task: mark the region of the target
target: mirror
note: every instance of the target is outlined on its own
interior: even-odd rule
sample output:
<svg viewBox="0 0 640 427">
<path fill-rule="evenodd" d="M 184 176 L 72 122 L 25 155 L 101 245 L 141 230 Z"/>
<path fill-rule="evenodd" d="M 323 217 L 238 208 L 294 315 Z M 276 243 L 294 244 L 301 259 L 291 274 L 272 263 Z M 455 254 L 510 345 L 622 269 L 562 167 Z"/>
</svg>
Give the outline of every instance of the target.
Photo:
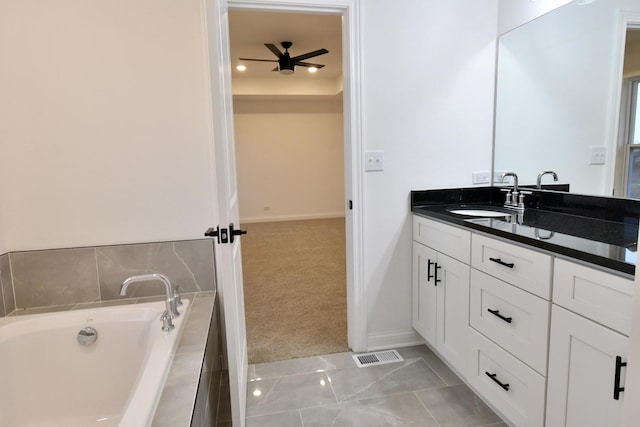
<svg viewBox="0 0 640 427">
<path fill-rule="evenodd" d="M 619 190 L 614 192 L 616 181 L 620 182 L 625 170 L 625 148 L 620 148 L 619 136 L 625 133 L 625 127 L 620 125 L 620 106 L 626 98 L 623 94 L 623 58 L 625 34 L 628 24 L 634 22 L 640 23 L 640 3 L 636 0 L 606 0 L 592 1 L 581 0 L 571 2 L 517 28 L 499 37 L 498 53 L 494 155 L 494 177 L 505 171 L 515 171 L 524 185 L 535 184 L 538 173 L 545 170 L 557 171 L 560 183 L 568 183 L 572 193 L 606 196 L 625 194 Z M 551 183 L 551 176 L 546 176 L 542 183 Z"/>
</svg>

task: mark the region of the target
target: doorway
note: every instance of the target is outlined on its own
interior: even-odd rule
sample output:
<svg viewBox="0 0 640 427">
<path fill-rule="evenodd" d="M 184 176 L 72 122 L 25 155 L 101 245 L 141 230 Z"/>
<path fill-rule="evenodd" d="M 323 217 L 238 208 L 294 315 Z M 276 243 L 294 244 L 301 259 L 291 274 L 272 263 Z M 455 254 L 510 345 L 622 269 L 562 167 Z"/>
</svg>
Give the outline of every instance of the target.
<svg viewBox="0 0 640 427">
<path fill-rule="evenodd" d="M 348 350 L 347 337 L 347 303 L 345 209 L 345 155 L 342 88 L 342 16 L 335 14 L 308 14 L 229 9 L 229 24 L 232 67 L 243 65 L 242 71 L 233 70 L 235 146 L 241 223 L 249 234 L 243 238 L 242 251 L 249 363 L 259 363 Z M 280 75 L 277 55 L 306 56 L 301 66 L 296 66 L 292 74 Z M 312 74 L 309 66 L 319 67 Z M 254 61 L 238 58 L 258 58 Z"/>
</svg>

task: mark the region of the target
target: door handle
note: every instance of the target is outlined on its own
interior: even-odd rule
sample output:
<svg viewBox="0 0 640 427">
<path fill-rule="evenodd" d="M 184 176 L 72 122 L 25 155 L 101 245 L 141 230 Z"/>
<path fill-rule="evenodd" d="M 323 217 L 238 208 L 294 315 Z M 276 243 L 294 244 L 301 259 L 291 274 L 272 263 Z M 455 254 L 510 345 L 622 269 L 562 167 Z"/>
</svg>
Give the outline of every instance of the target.
<svg viewBox="0 0 640 427">
<path fill-rule="evenodd" d="M 614 383 L 614 394 L 613 396 L 614 400 L 619 400 L 620 396 L 620 393 L 625 391 L 625 387 L 620 387 L 621 373 L 621 368 L 627 366 L 627 362 L 622 362 L 622 356 L 616 356 L 615 374 Z"/>
<path fill-rule="evenodd" d="M 217 238 L 217 242 L 218 244 L 223 243 L 228 243 L 228 230 L 225 228 L 220 229 L 219 225 L 215 229 L 211 227 L 205 231 L 204 235 L 207 237 L 215 237 Z"/>
<path fill-rule="evenodd" d="M 434 278 L 435 286 L 437 286 L 441 281 L 442 280 L 438 278 L 438 270 L 441 269 L 441 265 L 440 267 L 437 263 L 434 263 L 435 267 Z"/>
<path fill-rule="evenodd" d="M 229 226 L 229 235 L 230 243 L 234 243 L 234 237 L 236 236 L 240 236 L 246 234 L 247 234 L 247 230 L 235 229 L 233 224 L 232 222 Z"/>
<path fill-rule="evenodd" d="M 429 259 L 428 258 L 427 269 L 427 283 L 429 282 L 431 278 L 434 278 L 434 275 L 431 274 L 431 266 L 436 264 Z"/>
</svg>

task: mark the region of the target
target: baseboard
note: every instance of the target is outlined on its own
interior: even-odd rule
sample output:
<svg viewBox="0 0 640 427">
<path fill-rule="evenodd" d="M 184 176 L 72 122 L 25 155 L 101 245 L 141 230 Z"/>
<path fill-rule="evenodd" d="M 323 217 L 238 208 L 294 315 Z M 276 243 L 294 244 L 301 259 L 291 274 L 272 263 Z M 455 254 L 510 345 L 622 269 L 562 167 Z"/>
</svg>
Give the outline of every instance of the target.
<svg viewBox="0 0 640 427">
<path fill-rule="evenodd" d="M 401 347 L 405 347 L 424 344 L 425 342 L 423 338 L 415 331 L 409 331 L 397 332 L 391 333 L 369 334 L 367 341 L 367 351 L 374 351 Z"/>
<path fill-rule="evenodd" d="M 328 213 L 319 213 L 296 215 L 280 215 L 264 217 L 254 217 L 240 218 L 240 223 L 243 224 L 253 223 L 272 222 L 303 220 L 323 219 L 340 218 L 345 217 L 345 212 L 332 212 Z"/>
</svg>

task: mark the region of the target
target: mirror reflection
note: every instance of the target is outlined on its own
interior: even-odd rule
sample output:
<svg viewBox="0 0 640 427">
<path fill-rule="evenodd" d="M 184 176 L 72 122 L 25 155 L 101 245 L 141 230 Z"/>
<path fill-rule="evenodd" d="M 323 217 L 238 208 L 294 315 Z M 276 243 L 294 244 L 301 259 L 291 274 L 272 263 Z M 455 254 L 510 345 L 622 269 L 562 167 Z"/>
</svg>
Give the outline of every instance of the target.
<svg viewBox="0 0 640 427">
<path fill-rule="evenodd" d="M 557 172 L 558 183 L 569 184 L 571 192 L 592 195 L 640 198 L 640 125 L 634 126 L 639 112 L 637 95 L 640 75 L 640 3 L 636 0 L 603 0 L 588 2 L 582 1 L 571 2 L 501 36 L 499 41 L 494 160 L 494 178 L 504 171 L 516 171 L 522 185 L 534 185 L 541 170 Z M 545 176 L 543 184 L 554 183 L 550 176 Z"/>
</svg>

